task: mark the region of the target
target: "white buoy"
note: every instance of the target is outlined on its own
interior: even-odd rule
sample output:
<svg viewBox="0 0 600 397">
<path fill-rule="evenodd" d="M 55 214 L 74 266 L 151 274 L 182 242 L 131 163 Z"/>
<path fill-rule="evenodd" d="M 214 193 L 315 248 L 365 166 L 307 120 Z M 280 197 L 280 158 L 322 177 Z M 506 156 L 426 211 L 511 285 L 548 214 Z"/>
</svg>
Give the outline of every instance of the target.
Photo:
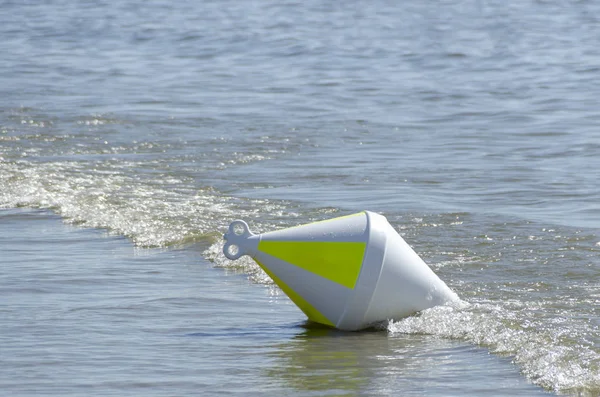
<svg viewBox="0 0 600 397">
<path fill-rule="evenodd" d="M 355 214 L 257 235 L 253 234 L 243 220 L 237 220 L 231 223 L 224 237 L 226 242 L 222 250 L 228 259 L 234 260 L 244 255 L 250 255 L 273 280 L 308 317 L 312 321 L 345 330 L 358 330 L 388 319 L 399 319 L 425 309 L 459 299 L 457 295 L 432 271 L 393 228 L 384 216 L 367 211 Z"/>
</svg>

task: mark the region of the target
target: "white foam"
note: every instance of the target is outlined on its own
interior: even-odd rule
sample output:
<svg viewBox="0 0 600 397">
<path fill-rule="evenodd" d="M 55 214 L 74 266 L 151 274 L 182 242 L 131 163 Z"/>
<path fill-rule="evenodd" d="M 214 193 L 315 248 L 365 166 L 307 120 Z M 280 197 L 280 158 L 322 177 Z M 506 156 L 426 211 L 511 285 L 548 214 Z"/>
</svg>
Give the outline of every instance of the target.
<svg viewBox="0 0 600 397">
<path fill-rule="evenodd" d="M 561 328 L 546 328 L 543 320 L 536 321 L 523 314 L 528 312 L 526 305 L 522 305 L 521 311 L 511 310 L 496 304 L 486 303 L 471 304 L 464 302 L 450 306 L 440 306 L 425 310 L 417 315 L 394 322 L 390 321 L 387 326 L 389 333 L 424 334 L 463 340 L 488 348 L 493 353 L 512 356 L 514 363 L 518 364 L 525 375 L 534 383 L 547 389 L 560 393 L 573 393 L 585 396 L 599 395 L 600 391 L 600 354 L 589 347 L 579 343 L 568 335 L 573 328 L 568 324 Z"/>
<path fill-rule="evenodd" d="M 4 187 L 0 193 L 0 207 L 18 207 L 22 206 L 51 209 L 64 217 L 66 221 L 96 228 L 105 228 L 117 234 L 128 236 L 136 245 L 144 247 L 173 245 L 204 239 L 208 241 L 214 239 L 215 230 L 224 230 L 231 219 L 238 217 L 254 217 L 258 208 L 267 206 L 275 212 L 281 212 L 281 205 L 271 202 L 234 199 L 220 194 L 212 188 L 198 189 L 183 178 L 171 175 L 163 178 L 126 172 L 128 165 L 120 162 L 118 167 L 105 163 L 84 167 L 77 162 L 35 163 L 20 162 L 0 164 L 0 185 Z"/>
</svg>

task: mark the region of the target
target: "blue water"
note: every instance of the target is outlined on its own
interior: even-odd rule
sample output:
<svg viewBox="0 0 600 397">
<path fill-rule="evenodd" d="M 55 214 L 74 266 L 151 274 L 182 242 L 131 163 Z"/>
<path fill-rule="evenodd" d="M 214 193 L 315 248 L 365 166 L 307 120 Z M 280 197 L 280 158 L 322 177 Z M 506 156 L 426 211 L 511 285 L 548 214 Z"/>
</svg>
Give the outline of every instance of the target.
<svg viewBox="0 0 600 397">
<path fill-rule="evenodd" d="M 547 393 L 590 396 L 600 395 L 600 204 L 600 133 L 597 100 L 600 96 L 600 5 L 590 1 L 344 2 L 170 2 L 163 1 L 82 2 L 1 2 L 0 6 L 0 297 L 0 358 L 0 388 L 11 395 L 101 395 L 246 394 L 289 395 L 531 395 Z M 222 235 L 230 221 L 242 217 L 259 233 L 365 209 L 383 213 L 421 257 L 465 302 L 464 307 L 436 308 L 388 325 L 385 331 L 353 334 L 307 327 L 303 316 L 250 259 L 228 262 L 221 253 Z"/>
</svg>

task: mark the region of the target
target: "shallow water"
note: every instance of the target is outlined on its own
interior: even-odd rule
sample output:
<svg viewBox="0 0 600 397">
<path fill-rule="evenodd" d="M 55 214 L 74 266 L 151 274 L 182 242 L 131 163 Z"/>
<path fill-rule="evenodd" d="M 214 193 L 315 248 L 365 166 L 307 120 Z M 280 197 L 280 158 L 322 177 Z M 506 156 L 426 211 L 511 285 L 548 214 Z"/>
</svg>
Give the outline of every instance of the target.
<svg viewBox="0 0 600 397">
<path fill-rule="evenodd" d="M 197 244 L 170 250 L 137 248 L 125 239 L 96 230 L 62 225 L 59 219 L 46 211 L 2 210 L 0 214 L 0 242 L 4 254 L 0 259 L 0 292 L 8 304 L 2 304 L 3 367 L 0 384 L 4 392 L 13 395 L 167 395 L 182 393 L 264 395 L 388 395 L 401 390 L 403 395 L 494 395 L 505 390 L 511 394 L 527 396 L 542 393 L 524 379 L 507 358 L 489 355 L 487 351 L 463 341 L 428 336 L 379 331 L 352 333 L 335 331 L 307 324 L 298 309 L 273 286 L 261 287 L 249 282 L 243 274 L 216 269 L 203 259 Z"/>
<path fill-rule="evenodd" d="M 594 396 L 600 394 L 600 190 L 596 171 L 600 166 L 600 140 L 598 108 L 600 60 L 598 4 L 584 1 L 518 1 L 412 2 L 328 3 L 320 1 L 267 3 L 138 1 L 78 3 L 53 0 L 46 2 L 6 2 L 0 5 L 0 213 L 2 313 L 0 337 L 12 342 L 1 350 L 2 388 L 16 395 L 240 393 L 339 395 L 486 395 L 551 393 Z M 305 327 L 303 316 L 251 260 L 228 261 L 221 255 L 221 236 L 232 219 L 246 219 L 254 231 L 261 232 L 364 210 L 382 212 L 429 265 L 465 301 L 461 306 L 436 308 L 388 325 L 386 331 L 352 335 Z"/>
</svg>

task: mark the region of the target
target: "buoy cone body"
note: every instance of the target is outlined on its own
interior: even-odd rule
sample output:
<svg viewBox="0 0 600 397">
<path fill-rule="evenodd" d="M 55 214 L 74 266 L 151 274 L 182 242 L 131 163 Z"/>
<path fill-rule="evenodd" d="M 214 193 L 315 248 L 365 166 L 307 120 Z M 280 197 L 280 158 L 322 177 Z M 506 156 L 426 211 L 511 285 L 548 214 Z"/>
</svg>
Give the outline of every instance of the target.
<svg viewBox="0 0 600 397">
<path fill-rule="evenodd" d="M 381 215 L 366 211 L 352 215 L 257 235 L 252 233 L 245 222 L 240 220 L 232 222 L 225 236 L 224 254 L 233 261 L 244 255 L 250 255 L 303 312 L 312 321 L 345 330 L 358 330 L 387 319 L 399 319 L 428 308 L 458 299 L 457 295 L 432 271 Z"/>
</svg>

